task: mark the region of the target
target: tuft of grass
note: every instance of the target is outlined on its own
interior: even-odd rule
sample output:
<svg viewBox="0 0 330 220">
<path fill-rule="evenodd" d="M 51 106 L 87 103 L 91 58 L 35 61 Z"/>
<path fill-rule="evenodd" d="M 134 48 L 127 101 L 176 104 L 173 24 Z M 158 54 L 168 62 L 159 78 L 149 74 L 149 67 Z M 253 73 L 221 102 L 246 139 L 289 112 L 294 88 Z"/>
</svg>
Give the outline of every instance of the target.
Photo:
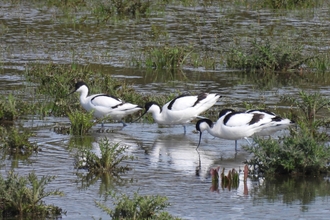
<svg viewBox="0 0 330 220">
<path fill-rule="evenodd" d="M 76 156 L 76 167 L 79 169 L 88 169 L 89 172 L 94 174 L 111 173 L 115 174 L 119 173 L 123 173 L 130 170 L 129 165 L 121 166 L 120 163 L 129 159 L 133 160 L 135 156 L 130 156 L 125 154 L 125 153 L 129 146 L 123 146 L 118 143 L 114 144 L 111 143 L 108 138 L 103 138 L 98 142 L 101 154 L 97 155 L 96 153 L 89 150 L 79 150 Z"/>
<path fill-rule="evenodd" d="M 318 5 L 318 1 L 312 0 L 265 0 L 267 1 L 263 1 L 264 6 L 268 6 L 274 9 L 289 9 L 306 8 L 310 8 L 315 7 Z"/>
<path fill-rule="evenodd" d="M 82 112 L 78 110 L 74 110 L 73 112 L 69 113 L 68 114 L 71 124 L 70 130 L 70 134 L 75 135 L 83 135 L 89 132 L 89 131 L 92 127 L 94 125 L 93 118 L 93 111 L 89 112 Z"/>
<path fill-rule="evenodd" d="M 241 69 L 245 71 L 262 71 L 266 72 L 273 71 L 280 71 L 284 72 L 290 70 L 299 70 L 300 65 L 315 57 L 304 57 L 302 53 L 303 46 L 298 44 L 293 44 L 287 41 L 284 41 L 277 43 L 274 42 L 278 42 L 270 39 L 263 40 L 265 41 L 255 39 L 251 42 L 251 46 L 247 48 L 237 47 L 232 46 L 226 59 L 227 64 L 229 68 Z"/>
<path fill-rule="evenodd" d="M 1 205 L 0 214 L 1 216 L 7 218 L 12 218 L 18 214 L 22 219 L 27 219 L 31 218 L 38 219 L 48 217 L 59 217 L 63 213 L 62 209 L 56 206 L 50 205 L 46 205 L 42 200 L 49 196 L 61 196 L 64 194 L 58 190 L 45 191 L 45 187 L 53 180 L 55 179 L 55 176 L 42 176 L 39 180 L 34 172 L 28 174 L 28 176 L 22 177 L 18 176 L 14 171 L 9 171 L 6 179 L 0 173 L 0 207 Z"/>
<path fill-rule="evenodd" d="M 254 140 L 256 144 L 253 146 L 242 146 L 245 150 L 253 154 L 253 158 L 249 159 L 245 163 L 254 167 L 260 173 L 264 173 L 265 175 L 284 174 L 301 174 L 305 175 L 312 174 L 316 175 L 321 173 L 327 171 L 330 155 L 330 148 L 323 143 L 319 142 L 311 137 L 308 132 L 304 129 L 291 136 L 282 137 L 277 140 L 271 139 L 255 138 Z"/>
<path fill-rule="evenodd" d="M 11 94 L 10 94 L 6 97 L 2 97 L 0 100 L 0 121 L 12 121 L 16 120 L 22 115 L 30 111 L 31 107 L 23 101 L 18 99 L 18 98 Z"/>
<path fill-rule="evenodd" d="M 128 0 L 111 0 L 109 1 L 100 3 L 94 10 L 94 14 L 98 17 L 103 17 L 103 21 L 107 21 L 110 17 L 115 16 L 121 16 L 119 17 L 125 16 L 134 17 L 140 15 L 146 15 L 150 7 L 152 2 L 151 1 L 135 0 L 134 1 Z"/>
<path fill-rule="evenodd" d="M 189 47 L 177 46 L 161 46 L 157 47 L 149 47 L 144 51 L 145 59 L 145 66 L 149 68 L 159 69 L 163 69 L 172 70 L 181 69 L 185 61 L 192 51 Z"/>
<path fill-rule="evenodd" d="M 157 195 L 157 196 L 152 195 L 142 196 L 135 192 L 132 198 L 125 194 L 118 196 L 112 192 L 108 192 L 108 195 L 112 195 L 110 196 L 117 201 L 114 202 L 114 208 L 109 208 L 104 204 L 100 202 L 95 202 L 97 207 L 101 208 L 105 212 L 113 219 L 135 219 L 140 220 L 144 219 L 173 220 L 178 220 L 180 218 L 174 217 L 167 212 L 163 211 L 163 210 L 170 205 L 167 201 L 167 197 Z"/>
<path fill-rule="evenodd" d="M 19 129 L 15 127 L 9 127 L 8 129 L 1 127 L 1 131 L 2 131 L 0 135 L 2 142 L 0 146 L 6 153 L 13 154 L 29 155 L 33 152 L 38 152 L 39 150 L 38 146 L 35 144 L 30 142 L 29 139 L 33 134 L 29 131 L 25 129 Z"/>
<path fill-rule="evenodd" d="M 303 91 L 299 91 L 299 97 L 297 98 L 290 96 L 282 96 L 281 100 L 287 103 L 290 105 L 295 107 L 291 112 L 291 117 L 301 128 L 307 127 L 306 133 L 307 131 L 311 137 L 321 141 L 327 140 L 328 136 L 323 128 L 328 126 L 329 120 L 324 117 L 322 113 L 329 110 L 330 99 L 322 96 L 319 92 L 309 93 Z"/>
</svg>

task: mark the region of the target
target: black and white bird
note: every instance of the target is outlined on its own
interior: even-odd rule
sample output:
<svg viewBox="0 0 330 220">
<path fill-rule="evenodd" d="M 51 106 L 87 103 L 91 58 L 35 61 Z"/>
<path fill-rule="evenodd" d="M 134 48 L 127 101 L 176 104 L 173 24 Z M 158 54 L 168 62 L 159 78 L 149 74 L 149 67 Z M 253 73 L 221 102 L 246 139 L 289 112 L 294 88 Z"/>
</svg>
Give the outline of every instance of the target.
<svg viewBox="0 0 330 220">
<path fill-rule="evenodd" d="M 196 130 L 200 132 L 199 142 L 197 148 L 199 147 L 201 140 L 202 132 L 206 130 L 213 136 L 225 139 L 231 140 L 235 140 L 235 149 L 237 152 L 237 140 L 243 138 L 248 139 L 246 138 L 255 134 L 260 135 L 269 135 L 277 131 L 288 127 L 293 123 L 291 120 L 283 118 L 267 111 L 263 110 L 252 110 L 244 112 L 239 112 L 232 109 L 224 109 L 219 113 L 219 118 L 215 124 L 210 119 L 202 119 L 196 122 Z"/>
<path fill-rule="evenodd" d="M 118 120 L 125 126 L 127 125 L 121 120 L 126 116 L 141 110 L 143 108 L 135 104 L 127 103 L 116 97 L 104 94 L 96 94 L 88 96 L 89 90 L 88 86 L 84 82 L 80 81 L 75 84 L 75 90 L 70 93 L 71 94 L 75 92 L 80 92 L 80 97 L 79 99 L 82 106 L 88 112 L 92 111 L 95 118 L 101 119 L 105 117 L 109 117 L 114 120 Z M 103 127 L 103 122 L 102 125 Z"/>
<path fill-rule="evenodd" d="M 279 116 L 274 113 L 264 109 L 252 109 L 245 112 L 250 113 L 254 113 L 263 114 L 267 116 L 272 117 L 272 123 L 268 125 L 270 126 L 265 127 L 260 131 L 256 133 L 255 134 L 255 135 L 262 136 L 269 136 L 277 132 L 278 131 L 285 129 L 295 124 L 294 121 L 291 120 L 287 118 L 283 118 Z"/>
<path fill-rule="evenodd" d="M 188 94 L 181 95 L 172 100 L 168 102 L 162 107 L 156 102 L 149 102 L 145 104 L 145 111 L 139 119 L 147 113 L 152 113 L 153 118 L 157 124 L 172 125 L 184 125 L 184 133 L 186 133 L 185 125 L 189 123 L 194 119 L 198 117 L 202 113 L 210 108 L 218 101 L 221 96 L 219 94 L 209 93 L 202 93 L 198 95 L 186 95 Z"/>
</svg>

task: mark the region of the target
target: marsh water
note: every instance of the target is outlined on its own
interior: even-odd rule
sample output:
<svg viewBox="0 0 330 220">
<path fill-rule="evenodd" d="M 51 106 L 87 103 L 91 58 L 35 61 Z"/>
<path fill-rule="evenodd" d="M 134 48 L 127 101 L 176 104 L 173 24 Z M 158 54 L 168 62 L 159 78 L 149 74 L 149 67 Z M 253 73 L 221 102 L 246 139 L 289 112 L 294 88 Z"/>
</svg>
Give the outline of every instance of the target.
<svg viewBox="0 0 330 220">
<path fill-rule="evenodd" d="M 113 132 L 98 132 L 100 125 L 94 126 L 90 134 L 83 137 L 59 134 L 52 129 L 58 124 L 70 126 L 69 118 L 29 116 L 21 121 L 24 126 L 34 131 L 36 135 L 30 139 L 43 150 L 27 158 L 7 158 L 1 162 L 0 173 L 4 174 L 13 168 L 21 175 L 34 171 L 39 175 L 57 175 L 56 179 L 49 185 L 49 189 L 58 189 L 64 192 L 64 197 L 50 197 L 44 201 L 58 206 L 68 212 L 61 218 L 68 219 L 109 219 L 107 215 L 95 206 L 95 201 L 103 201 L 105 191 L 112 189 L 121 192 L 131 194 L 137 191 L 143 195 L 158 195 L 167 196 L 171 205 L 167 210 L 172 215 L 188 219 L 328 219 L 330 214 L 329 198 L 330 190 L 329 179 L 322 177 L 301 179 L 277 178 L 273 180 L 250 179 L 244 184 L 241 171 L 238 189 L 219 188 L 217 192 L 211 190 L 210 168 L 221 168 L 241 170 L 244 162 L 250 155 L 242 149 L 235 153 L 234 142 L 215 138 L 205 133 L 199 151 L 195 150 L 199 138 L 192 123 L 184 135 L 182 126 L 162 126 L 146 123 L 131 123 L 121 130 L 119 124 L 111 123 L 106 124 Z M 68 64 L 73 62 L 109 72 L 112 76 L 134 84 L 134 89 L 145 94 L 152 93 L 215 92 L 224 96 L 215 106 L 220 109 L 229 106 L 242 108 L 245 101 L 257 104 L 261 102 L 280 112 L 284 112 L 289 106 L 279 104 L 280 96 L 287 94 L 295 95 L 302 89 L 310 91 L 318 91 L 325 95 L 329 95 L 330 83 L 325 80 L 311 83 L 303 80 L 298 82 L 288 79 L 281 81 L 259 81 L 251 76 L 232 71 L 220 66 L 214 70 L 186 67 L 180 72 L 173 74 L 127 67 L 132 54 L 148 45 L 144 40 L 152 24 L 166 27 L 171 41 L 177 44 L 193 44 L 197 50 L 209 49 L 226 50 L 230 42 L 238 36 L 250 36 L 266 35 L 279 36 L 284 33 L 290 33 L 304 39 L 314 36 L 316 40 L 306 44 L 306 50 L 317 46 L 327 48 L 326 42 L 330 42 L 330 28 L 329 8 L 321 7 L 304 11 L 295 10 L 281 14 L 275 14 L 270 10 L 253 10 L 245 6 L 226 4 L 220 6 L 194 7 L 175 5 L 167 7 L 164 13 L 155 14 L 147 18 L 136 19 L 128 19 L 123 22 L 111 22 L 107 24 L 99 24 L 95 22 L 75 23 L 54 9 L 27 3 L 14 5 L 6 1 L 0 3 L 0 39 L 1 55 L 0 94 L 5 96 L 11 93 L 24 97 L 29 101 L 30 95 L 24 93 L 25 86 L 33 86 L 24 79 L 24 72 L 27 64 L 31 62 Z M 86 173 L 74 169 L 74 144 L 90 145 L 95 152 L 99 151 L 97 141 L 104 136 L 114 142 L 129 146 L 128 153 L 138 158 L 128 162 L 132 170 L 118 178 L 106 176 L 90 180 L 83 177 Z M 111 207 L 114 202 L 109 198 L 105 203 Z M 196 174 L 196 169 L 200 164 L 200 171 Z M 242 139 L 239 144 L 246 144 Z"/>
</svg>

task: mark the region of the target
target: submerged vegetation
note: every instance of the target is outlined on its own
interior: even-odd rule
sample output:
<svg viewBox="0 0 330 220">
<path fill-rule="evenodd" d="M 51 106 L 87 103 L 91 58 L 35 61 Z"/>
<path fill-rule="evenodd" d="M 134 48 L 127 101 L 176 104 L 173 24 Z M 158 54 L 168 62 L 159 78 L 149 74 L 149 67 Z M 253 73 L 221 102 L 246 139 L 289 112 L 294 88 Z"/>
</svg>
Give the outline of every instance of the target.
<svg viewBox="0 0 330 220">
<path fill-rule="evenodd" d="M 226 189 L 225 188 L 229 190 L 233 189 L 237 189 L 239 185 L 239 175 L 237 171 L 233 168 L 232 170 L 229 170 L 227 176 L 225 173 L 225 168 L 222 169 L 221 174 L 220 172 L 220 167 L 216 167 L 218 168 L 211 168 L 210 173 L 212 180 L 212 184 L 210 188 L 210 191 L 214 191 L 219 192 L 219 187 L 221 184 L 222 189 Z"/>
</svg>

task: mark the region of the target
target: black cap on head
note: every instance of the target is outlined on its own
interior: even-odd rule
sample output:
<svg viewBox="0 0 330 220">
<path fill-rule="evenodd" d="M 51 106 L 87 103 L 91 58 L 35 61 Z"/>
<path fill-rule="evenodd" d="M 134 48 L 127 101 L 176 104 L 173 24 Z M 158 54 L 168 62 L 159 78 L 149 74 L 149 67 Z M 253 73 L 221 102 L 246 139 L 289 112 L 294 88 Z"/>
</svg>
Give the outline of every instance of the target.
<svg viewBox="0 0 330 220">
<path fill-rule="evenodd" d="M 75 85 L 75 90 L 78 90 L 81 86 L 86 85 L 84 86 L 88 87 L 86 83 L 82 81 L 78 81 Z"/>
<path fill-rule="evenodd" d="M 149 102 L 148 101 L 145 105 L 145 111 L 147 112 L 152 105 L 156 105 L 159 106 L 159 104 L 153 101 Z"/>
</svg>

